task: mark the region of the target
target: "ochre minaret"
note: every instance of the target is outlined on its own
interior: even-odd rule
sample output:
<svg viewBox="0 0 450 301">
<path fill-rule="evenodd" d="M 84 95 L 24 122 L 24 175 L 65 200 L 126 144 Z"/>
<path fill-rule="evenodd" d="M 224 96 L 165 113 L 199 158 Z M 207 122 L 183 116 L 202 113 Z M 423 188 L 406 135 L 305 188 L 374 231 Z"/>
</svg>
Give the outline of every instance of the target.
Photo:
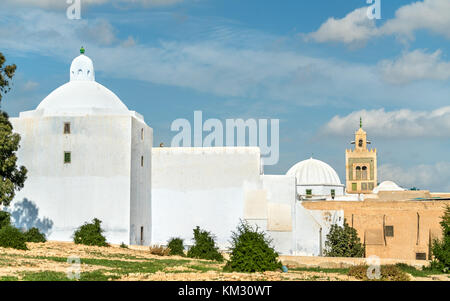
<svg viewBox="0 0 450 301">
<path fill-rule="evenodd" d="M 367 134 L 362 128 L 362 119 L 360 119 L 360 127 L 355 134 L 355 141 L 351 142 L 356 146 L 353 150 L 346 149 L 346 192 L 350 194 L 370 193 L 377 185 L 377 156 L 376 149 L 368 149 L 366 145 L 371 143 L 367 139 Z"/>
</svg>

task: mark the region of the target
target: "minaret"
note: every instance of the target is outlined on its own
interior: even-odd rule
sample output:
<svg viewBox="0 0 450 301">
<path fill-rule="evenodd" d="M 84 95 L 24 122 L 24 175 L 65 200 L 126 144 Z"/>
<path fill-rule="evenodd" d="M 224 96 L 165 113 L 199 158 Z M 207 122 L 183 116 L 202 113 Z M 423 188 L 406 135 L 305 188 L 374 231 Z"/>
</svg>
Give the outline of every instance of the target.
<svg viewBox="0 0 450 301">
<path fill-rule="evenodd" d="M 360 128 L 355 133 L 355 141 L 350 142 L 355 145 L 355 149 L 346 149 L 346 192 L 350 194 L 371 193 L 373 189 L 377 186 L 377 156 L 376 149 L 368 149 L 366 144 L 371 144 L 371 142 L 367 140 L 367 135 L 362 126 L 362 118 L 360 118 Z"/>
</svg>

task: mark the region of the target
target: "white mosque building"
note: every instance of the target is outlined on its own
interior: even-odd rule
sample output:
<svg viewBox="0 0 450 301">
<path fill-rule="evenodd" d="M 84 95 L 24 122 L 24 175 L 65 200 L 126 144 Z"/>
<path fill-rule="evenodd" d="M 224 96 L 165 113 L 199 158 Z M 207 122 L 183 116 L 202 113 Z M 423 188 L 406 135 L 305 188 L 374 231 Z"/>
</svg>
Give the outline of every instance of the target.
<svg viewBox="0 0 450 301">
<path fill-rule="evenodd" d="M 181 237 L 189 246 L 192 238 L 192 229 L 198 226 L 212 232 L 221 248 L 227 248 L 233 231 L 241 220 L 247 220 L 269 234 L 277 251 L 282 254 L 301 255 L 321 255 L 327 233 L 332 224 L 343 224 L 343 211 L 306 210 L 301 204 L 305 200 L 343 198 L 345 191 L 337 174 L 331 166 L 314 158 L 296 164 L 284 175 L 267 175 L 262 172 L 260 148 L 256 147 L 183 147 L 179 148 L 163 147 L 153 148 L 153 132 L 140 114 L 130 110 L 113 92 L 96 82 L 93 63 L 81 49 L 81 55 L 74 59 L 70 68 L 70 81 L 55 90 L 42 101 L 35 110 L 20 113 L 19 117 L 11 119 L 14 129 L 22 137 L 18 163 L 28 168 L 28 178 L 23 189 L 16 194 L 15 202 L 27 198 L 38 206 L 40 214 L 53 221 L 53 227 L 47 236 L 51 240 L 71 241 L 75 229 L 94 218 L 101 219 L 108 242 L 142 245 L 165 244 L 172 237 Z"/>
</svg>

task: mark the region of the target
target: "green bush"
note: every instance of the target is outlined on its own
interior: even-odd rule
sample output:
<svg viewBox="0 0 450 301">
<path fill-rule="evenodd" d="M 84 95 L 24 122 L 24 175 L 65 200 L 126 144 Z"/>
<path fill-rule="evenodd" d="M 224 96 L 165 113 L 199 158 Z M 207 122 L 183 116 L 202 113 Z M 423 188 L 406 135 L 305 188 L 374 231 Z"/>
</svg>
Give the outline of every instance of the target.
<svg viewBox="0 0 450 301">
<path fill-rule="evenodd" d="M 128 247 L 123 241 L 120 245 L 120 248 L 123 248 L 128 249 Z"/>
<path fill-rule="evenodd" d="M 434 240 L 431 251 L 434 258 L 431 264 L 430 268 L 434 270 L 438 270 L 443 272 L 448 273 L 450 269 L 450 205 L 446 205 L 446 210 L 442 219 L 440 223 L 442 230 L 442 236 L 443 236 L 442 240 Z"/>
<path fill-rule="evenodd" d="M 281 269 L 282 265 L 278 260 L 278 255 L 272 246 L 271 248 L 271 240 L 267 238 L 264 232 L 259 232 L 257 227 L 256 230 L 246 222 L 242 222 L 237 226 L 237 231 L 232 233 L 232 243 L 230 260 L 227 263 L 224 268 L 225 271 L 250 272 L 257 272 L 272 271 Z"/>
<path fill-rule="evenodd" d="M 185 256 L 184 250 L 183 239 L 179 238 L 171 238 L 168 243 L 168 247 L 170 250 L 169 255 L 174 255 Z"/>
<path fill-rule="evenodd" d="M 388 281 L 408 281 L 411 279 L 406 272 L 402 271 L 402 269 L 397 266 L 393 265 L 384 265 L 380 266 L 380 279 L 369 279 L 367 276 L 367 272 L 369 268 L 367 265 L 360 265 L 356 266 L 350 267 L 347 275 L 354 277 L 360 280 L 369 281 L 369 280 Z"/>
<path fill-rule="evenodd" d="M 344 220 L 344 227 L 341 227 L 335 224 L 332 225 L 330 231 L 327 236 L 327 239 L 325 243 L 325 256 L 330 257 L 364 257 L 365 252 L 365 248 L 361 243 L 356 230 L 347 224 L 346 220 Z"/>
<path fill-rule="evenodd" d="M 25 239 L 27 242 L 42 243 L 46 242 L 46 238 L 44 234 L 40 232 L 38 228 L 34 227 L 24 233 Z"/>
<path fill-rule="evenodd" d="M 195 244 L 188 251 L 187 256 L 191 258 L 205 259 L 209 260 L 213 260 L 221 262 L 224 260 L 222 254 L 218 251 L 218 247 L 216 247 L 214 238 L 209 231 L 201 230 L 198 226 L 193 230 L 194 234 L 194 238 Z"/>
<path fill-rule="evenodd" d="M 0 211 L 0 229 L 5 226 L 7 226 L 11 224 L 10 215 L 10 213 L 5 211 Z"/>
<path fill-rule="evenodd" d="M 98 218 L 94 218 L 92 223 L 86 223 L 77 229 L 74 233 L 74 244 L 80 244 L 92 246 L 108 246 L 106 239 L 103 235 L 104 230 L 100 227 L 101 222 Z"/>
<path fill-rule="evenodd" d="M 18 229 L 10 225 L 9 225 L 2 227 L 0 230 L 0 247 L 11 248 L 23 250 L 27 250 L 26 242 L 24 234 Z"/>
</svg>

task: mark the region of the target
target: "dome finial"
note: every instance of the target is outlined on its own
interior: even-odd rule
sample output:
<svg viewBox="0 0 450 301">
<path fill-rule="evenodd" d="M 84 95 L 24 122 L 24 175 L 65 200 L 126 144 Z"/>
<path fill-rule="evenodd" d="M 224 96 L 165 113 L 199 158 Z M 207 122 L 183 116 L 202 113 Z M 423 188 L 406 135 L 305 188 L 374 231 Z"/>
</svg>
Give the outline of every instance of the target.
<svg viewBox="0 0 450 301">
<path fill-rule="evenodd" d="M 83 46 L 80 48 L 80 53 L 83 54 L 85 53 L 85 50 Z"/>
</svg>

